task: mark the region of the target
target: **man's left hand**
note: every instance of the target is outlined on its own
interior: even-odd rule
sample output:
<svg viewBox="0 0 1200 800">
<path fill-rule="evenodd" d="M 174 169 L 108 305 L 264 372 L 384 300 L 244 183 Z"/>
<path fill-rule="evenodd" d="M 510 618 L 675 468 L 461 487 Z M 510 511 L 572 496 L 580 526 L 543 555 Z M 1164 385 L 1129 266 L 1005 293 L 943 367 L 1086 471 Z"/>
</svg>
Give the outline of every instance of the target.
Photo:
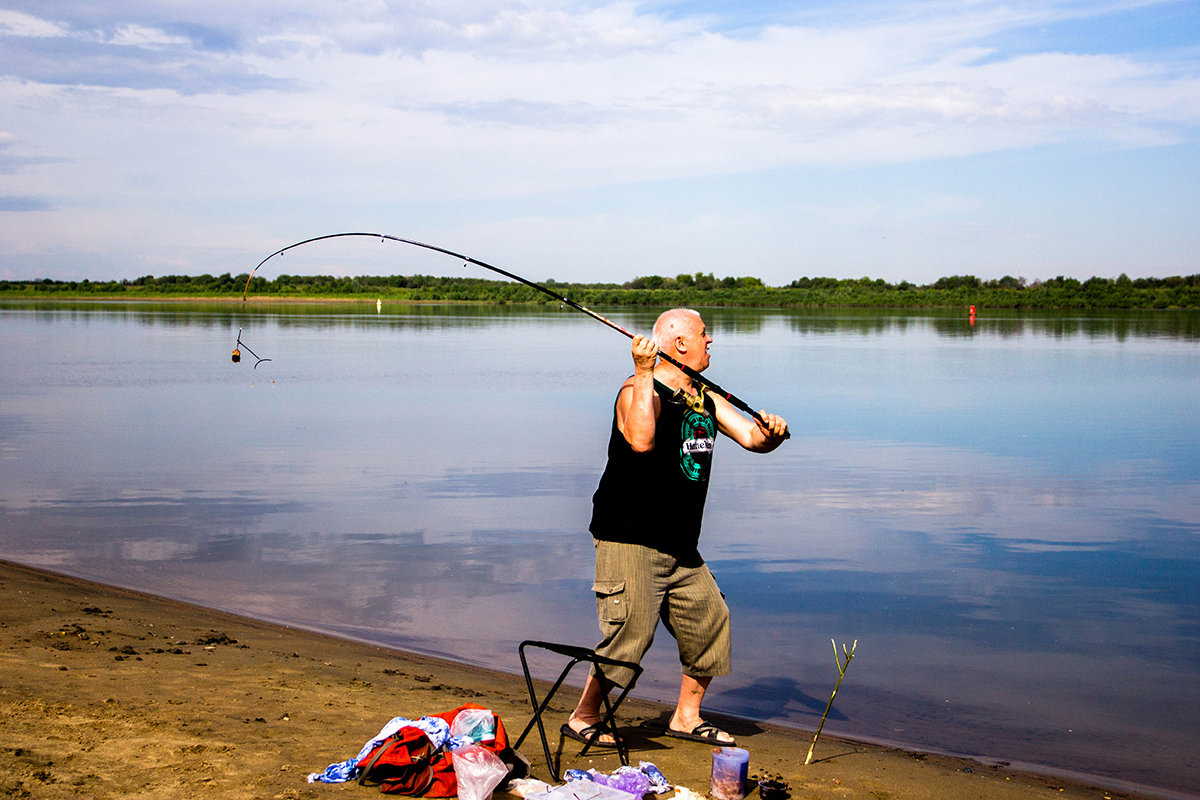
<svg viewBox="0 0 1200 800">
<path fill-rule="evenodd" d="M 755 417 L 755 422 L 761 432 L 769 439 L 777 439 L 781 440 L 786 438 L 788 429 L 787 423 L 781 416 L 770 414 L 760 410 L 759 415 L 760 419 Z"/>
</svg>

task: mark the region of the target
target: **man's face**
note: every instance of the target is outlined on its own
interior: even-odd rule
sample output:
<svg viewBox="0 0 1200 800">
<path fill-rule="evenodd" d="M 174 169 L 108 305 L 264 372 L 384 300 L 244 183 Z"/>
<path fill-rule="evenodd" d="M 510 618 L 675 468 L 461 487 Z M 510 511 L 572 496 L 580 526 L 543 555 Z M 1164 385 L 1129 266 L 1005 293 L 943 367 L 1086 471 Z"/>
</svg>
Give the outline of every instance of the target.
<svg viewBox="0 0 1200 800">
<path fill-rule="evenodd" d="M 690 367 L 698 372 L 702 371 L 709 366 L 710 358 L 708 351 L 708 347 L 713 341 L 712 337 L 708 335 L 707 328 L 701 319 L 695 318 L 694 323 L 688 327 L 684 334 L 678 337 L 683 340 L 686 350 L 683 361 Z"/>
</svg>

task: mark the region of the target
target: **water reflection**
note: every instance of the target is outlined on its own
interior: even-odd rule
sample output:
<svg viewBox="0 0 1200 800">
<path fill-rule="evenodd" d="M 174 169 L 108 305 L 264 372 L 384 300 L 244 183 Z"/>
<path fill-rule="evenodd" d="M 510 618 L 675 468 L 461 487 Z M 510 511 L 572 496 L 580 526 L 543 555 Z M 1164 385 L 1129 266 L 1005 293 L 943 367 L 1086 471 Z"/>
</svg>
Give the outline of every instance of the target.
<svg viewBox="0 0 1200 800">
<path fill-rule="evenodd" d="M 793 440 L 767 458 L 720 444 L 702 546 L 735 613 L 735 675 L 713 684 L 712 708 L 808 727 L 815 725 L 835 676 L 828 640 L 859 640 L 859 652 L 826 728 L 834 733 L 1078 770 L 1185 791 L 1196 785 L 1187 744 L 1200 706 L 1200 447 L 1192 422 L 1200 379 L 1193 315 L 981 315 L 973 329 L 963 315 L 851 311 L 705 309 L 715 335 L 713 379 L 793 421 Z M 577 313 L 552 308 L 403 307 L 262 304 L 2 304 L 0 308 L 0 464 L 0 556 L 227 609 L 517 671 L 516 644 L 525 638 L 593 644 L 589 502 L 602 463 L 614 391 L 628 369 L 628 342 Z M 677 688 L 675 653 L 664 635 L 649 657 L 641 692 L 668 698 Z M 238 327 L 256 351 L 275 360 L 255 370 L 228 362 Z M 649 329 L 653 309 L 614 313 L 631 330 Z"/>
<path fill-rule="evenodd" d="M 702 307 L 709 328 L 730 335 L 757 334 L 779 322 L 796 334 L 848 334 L 871 335 L 926 330 L 948 337 L 1043 335 L 1055 339 L 1082 337 L 1121 341 L 1147 337 L 1193 341 L 1200 337 L 1200 313 L 1189 311 L 1060 312 L 981 309 L 974 325 L 965 310 L 947 309 L 904 310 L 863 308 L 813 309 L 769 309 Z M 281 327 L 310 327 L 333 328 L 375 324 L 442 329 L 447 325 L 522 323 L 532 316 L 575 318 L 578 312 L 558 305 L 526 306 L 487 306 L 476 304 L 384 304 L 379 311 L 374 300 L 312 302 L 266 301 L 142 301 L 138 302 L 27 300 L 0 298 L 0 308 L 25 312 L 44 320 L 68 319 L 84 321 L 99 314 L 110 319 L 137 319 L 141 324 L 236 327 L 253 319 L 270 319 Z M 659 310 L 652 308 L 598 309 L 630 330 L 649 330 Z"/>
</svg>

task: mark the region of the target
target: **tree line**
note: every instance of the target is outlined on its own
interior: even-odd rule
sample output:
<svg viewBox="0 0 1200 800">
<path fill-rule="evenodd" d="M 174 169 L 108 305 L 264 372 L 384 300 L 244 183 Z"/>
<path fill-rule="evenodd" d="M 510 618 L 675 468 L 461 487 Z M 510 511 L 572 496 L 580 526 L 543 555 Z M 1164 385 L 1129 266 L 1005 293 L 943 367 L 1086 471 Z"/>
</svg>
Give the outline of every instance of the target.
<svg viewBox="0 0 1200 800">
<path fill-rule="evenodd" d="M 716 277 L 711 273 L 642 276 L 621 284 L 544 282 L 545 287 L 585 305 L 914 308 L 965 307 L 1027 309 L 1200 309 L 1200 275 L 1131 279 L 1126 274 L 1114 279 L 1095 277 L 1083 280 L 1063 276 L 1031 282 L 1010 276 L 988 281 L 969 275 L 948 276 L 924 285 L 878 279 L 798 278 L 783 286 L 768 286 L 756 277 Z M 274 299 L 373 298 L 415 302 L 472 302 L 498 304 L 554 303 L 552 298 L 520 283 L 482 278 L 415 275 L 366 276 L 280 275 L 272 279 L 255 277 L 249 281 L 249 296 Z M 181 297 L 204 298 L 240 298 L 249 274 L 145 276 L 130 280 L 112 281 L 0 280 L 0 296 L 57 297 L 109 297 L 123 299 Z"/>
</svg>

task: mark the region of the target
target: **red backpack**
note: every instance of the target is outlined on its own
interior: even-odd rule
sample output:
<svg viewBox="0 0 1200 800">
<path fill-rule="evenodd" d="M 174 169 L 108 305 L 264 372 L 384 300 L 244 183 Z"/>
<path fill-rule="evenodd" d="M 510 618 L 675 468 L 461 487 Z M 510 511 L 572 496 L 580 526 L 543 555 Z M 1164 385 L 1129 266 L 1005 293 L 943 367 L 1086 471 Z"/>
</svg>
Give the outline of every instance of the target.
<svg viewBox="0 0 1200 800">
<path fill-rule="evenodd" d="M 426 797 L 451 797 L 457 794 L 457 783 L 450 751 L 445 748 L 435 749 L 426 734 L 416 727 L 407 726 L 400 729 L 365 756 L 358 761 L 360 785 L 379 785 L 381 792 Z M 495 741 L 478 743 L 497 755 L 509 768 L 509 777 L 517 777 L 514 770 L 522 762 L 509 746 L 501 718 L 495 716 Z M 483 709 L 478 704 L 469 703 L 453 710 L 433 715 L 452 725 L 458 713 L 467 709 Z"/>
</svg>

